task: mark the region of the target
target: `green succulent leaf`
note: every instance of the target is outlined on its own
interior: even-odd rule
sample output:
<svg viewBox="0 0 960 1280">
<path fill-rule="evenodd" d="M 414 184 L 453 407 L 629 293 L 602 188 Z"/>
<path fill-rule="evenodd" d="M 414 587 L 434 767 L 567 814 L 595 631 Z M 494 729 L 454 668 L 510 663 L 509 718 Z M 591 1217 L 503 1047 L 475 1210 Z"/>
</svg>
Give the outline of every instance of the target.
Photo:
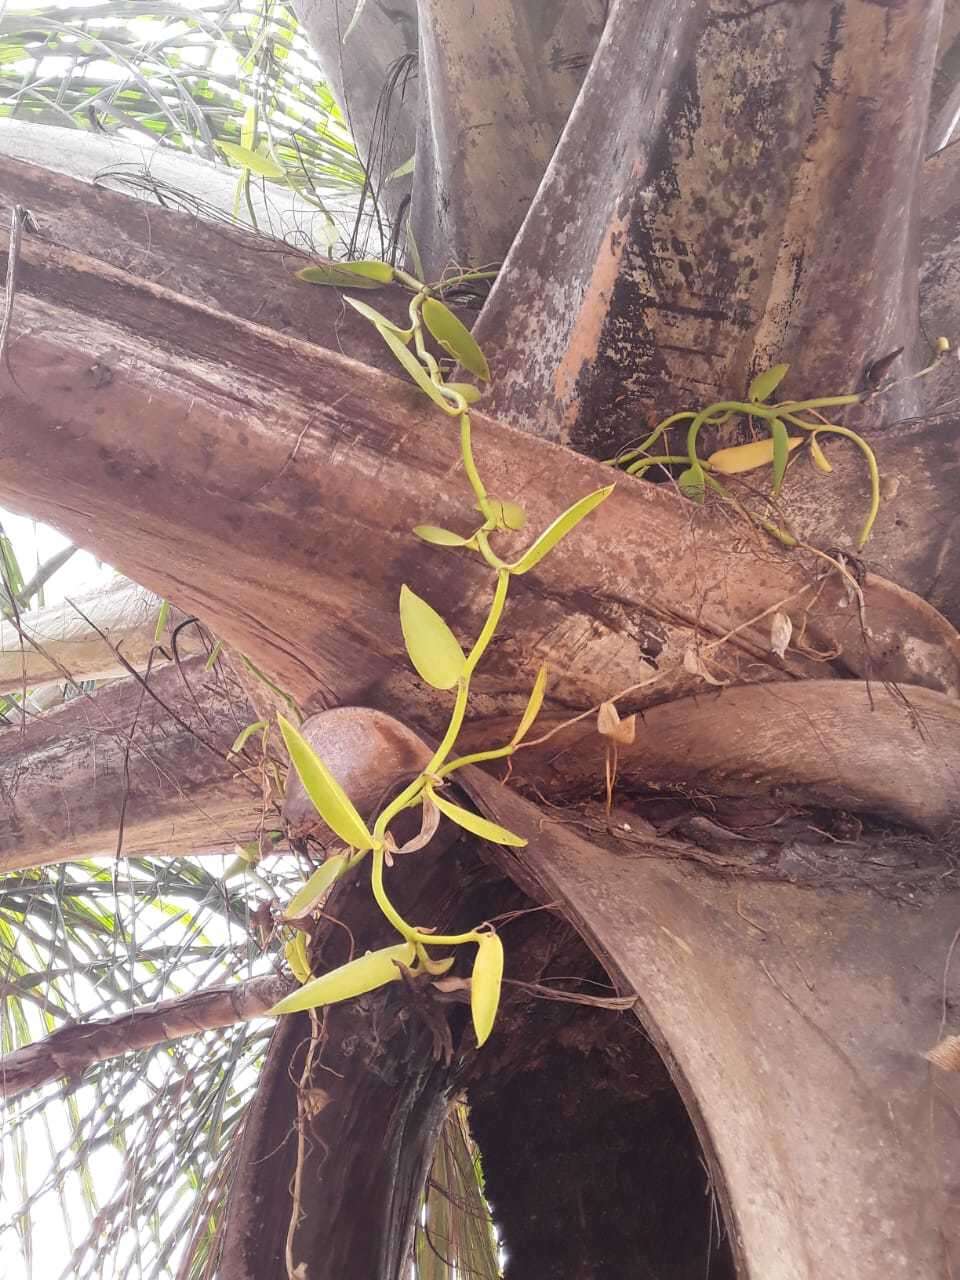
<svg viewBox="0 0 960 1280">
<path fill-rule="evenodd" d="M 295 273 L 298 278 L 308 283 L 343 288 L 360 288 L 367 289 L 378 288 L 394 279 L 394 271 L 390 265 L 376 260 L 351 262 L 324 262 L 305 267 Z"/>
<path fill-rule="evenodd" d="M 448 956 L 438 960 L 432 960 L 424 947 L 420 954 L 420 962 L 423 969 L 427 972 L 434 976 L 442 976 L 448 972 L 455 962 L 455 956 Z"/>
<path fill-rule="evenodd" d="M 168 622 L 170 611 L 170 603 L 168 599 L 163 599 L 158 614 L 155 628 L 154 641 L 155 644 L 160 644 L 163 638 L 164 632 Z"/>
<path fill-rule="evenodd" d="M 401 588 L 400 605 L 401 626 L 408 654 L 413 665 L 422 679 L 436 689 L 451 689 L 463 675 L 465 658 L 459 643 L 442 617 L 424 600 L 405 585 Z"/>
<path fill-rule="evenodd" d="M 357 299 L 348 297 L 344 300 L 356 311 L 365 318 L 369 320 L 380 330 L 388 329 L 407 345 L 413 337 L 413 328 L 405 329 L 395 323 L 374 308 Z"/>
<path fill-rule="evenodd" d="M 390 329 L 378 325 L 378 331 L 399 362 L 423 391 L 440 407 L 449 414 L 456 414 L 457 410 L 432 381 L 426 369 L 398 336 Z"/>
<path fill-rule="evenodd" d="M 488 509 L 496 520 L 497 527 L 509 531 L 518 531 L 523 529 L 526 523 L 526 514 L 522 507 L 511 501 L 492 497 L 487 500 Z"/>
<path fill-rule="evenodd" d="M 391 171 L 385 180 L 386 182 L 405 176 L 409 176 L 414 172 L 415 162 L 415 155 L 414 155 Z"/>
<path fill-rule="evenodd" d="M 678 484 L 681 491 L 685 496 L 698 503 L 702 503 L 704 499 L 705 487 L 705 476 L 702 466 L 698 463 L 694 463 L 680 474 L 678 478 Z"/>
<path fill-rule="evenodd" d="M 368 953 L 342 966 L 308 982 L 279 1002 L 267 1012 L 276 1015 L 302 1011 L 347 1000 L 381 987 L 400 978 L 397 964 L 412 965 L 416 953 L 415 944 L 407 942 Z"/>
<path fill-rule="evenodd" d="M 321 817 L 343 842 L 362 851 L 372 848 L 373 839 L 363 820 L 337 781 L 293 724 L 279 715 L 279 725 L 292 762 L 308 795 Z"/>
<path fill-rule="evenodd" d="M 509 745 L 515 746 L 526 736 L 536 719 L 542 707 L 545 695 L 548 670 L 544 664 L 539 670 L 529 697 L 527 705 Z"/>
<path fill-rule="evenodd" d="M 222 641 L 217 640 L 213 646 L 204 667 L 205 672 L 211 670 L 219 657 L 222 650 Z"/>
<path fill-rule="evenodd" d="M 468 405 L 477 402 L 481 397 L 482 393 L 481 389 L 469 383 L 457 382 L 450 382 L 445 384 L 449 389 L 456 392 L 462 396 Z"/>
<path fill-rule="evenodd" d="M 306 983 L 312 976 L 306 949 L 306 935 L 299 931 L 294 938 L 285 945 L 284 954 L 288 964 L 294 975 L 301 984 Z"/>
<path fill-rule="evenodd" d="M 287 905 L 283 913 L 286 919 L 298 919 L 308 914 L 324 897 L 333 884 L 342 876 L 349 866 L 349 858 L 345 852 L 328 857 L 300 888 Z"/>
<path fill-rule="evenodd" d="M 438 344 L 468 370 L 483 381 L 490 381 L 490 372 L 486 358 L 470 332 L 447 306 L 435 298 L 427 297 L 422 304 L 422 317 L 428 329 Z"/>
<path fill-rule="evenodd" d="M 428 543 L 440 546 L 461 547 L 471 544 L 472 538 L 464 537 L 444 528 L 427 525 L 420 525 L 413 528 L 413 533 L 422 540 Z"/>
<path fill-rule="evenodd" d="M 527 840 L 469 810 L 458 806 L 437 793 L 430 791 L 431 797 L 442 813 L 460 826 L 483 839 L 502 845 L 517 847 L 527 846 Z"/>
<path fill-rule="evenodd" d="M 582 520 L 611 494 L 615 486 L 611 485 L 597 490 L 576 502 L 548 526 L 520 558 L 509 567 L 512 573 L 521 574 L 528 572 L 533 567 Z"/>
<path fill-rule="evenodd" d="M 817 469 L 823 473 L 828 474 L 832 472 L 833 468 L 822 448 L 817 441 L 815 433 L 809 437 L 809 447 L 812 460 Z"/>
<path fill-rule="evenodd" d="M 771 419 L 768 423 L 773 443 L 773 460 L 772 467 L 773 490 L 774 497 L 780 493 L 790 453 L 790 440 L 786 427 L 780 419 Z"/>
<path fill-rule="evenodd" d="M 711 472 L 726 475 L 734 475 L 772 464 L 775 456 L 775 441 L 771 436 L 747 443 L 722 449 L 710 455 L 706 462 Z M 804 437 L 791 437 L 788 442 L 790 450 L 800 447 L 804 442 Z"/>
<path fill-rule="evenodd" d="M 250 737 L 255 733 L 267 728 L 268 726 L 266 721 L 258 720 L 244 727 L 237 736 L 232 745 L 229 754 L 236 754 L 241 751 Z"/>
<path fill-rule="evenodd" d="M 285 170 L 269 156 L 261 152 L 229 142 L 217 142 L 218 148 L 231 160 L 242 167 L 262 177 L 274 180 L 283 179 L 285 175 Z"/>
<path fill-rule="evenodd" d="M 471 1013 L 478 1046 L 482 1046 L 488 1038 L 493 1028 L 499 1004 L 504 964 L 504 953 L 502 943 L 498 935 L 494 933 L 483 934 L 479 942 L 471 979 Z"/>
<path fill-rule="evenodd" d="M 755 376 L 751 382 L 748 391 L 748 400 L 757 403 L 762 403 L 769 399 L 786 375 L 789 369 L 789 364 L 777 364 Z"/>
</svg>

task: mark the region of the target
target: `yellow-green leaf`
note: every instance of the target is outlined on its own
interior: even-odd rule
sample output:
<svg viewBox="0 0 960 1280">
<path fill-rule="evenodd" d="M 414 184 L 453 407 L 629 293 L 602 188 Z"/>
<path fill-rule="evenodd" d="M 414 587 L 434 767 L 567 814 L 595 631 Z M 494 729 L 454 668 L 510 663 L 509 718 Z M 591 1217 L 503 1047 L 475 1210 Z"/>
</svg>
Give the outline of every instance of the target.
<svg viewBox="0 0 960 1280">
<path fill-rule="evenodd" d="M 401 626 L 408 654 L 413 665 L 422 679 L 437 689 L 453 688 L 464 672 L 465 658 L 459 643 L 442 617 L 424 600 L 405 585 L 401 588 L 400 607 Z"/>
<path fill-rule="evenodd" d="M 465 368 L 484 381 L 490 381 L 490 372 L 486 358 L 470 332 L 450 309 L 437 299 L 429 297 L 424 300 L 422 308 L 422 317 L 431 334 L 441 347 Z"/>
<path fill-rule="evenodd" d="M 548 526 L 520 558 L 509 567 L 514 574 L 524 574 L 541 561 L 545 555 L 583 519 L 611 494 L 615 486 L 611 485 L 595 491 L 576 502 Z"/>
<path fill-rule="evenodd" d="M 451 382 L 445 384 L 449 389 L 456 392 L 462 396 L 467 404 L 472 404 L 479 400 L 483 392 L 472 384 L 460 382 Z"/>
<path fill-rule="evenodd" d="M 237 754 L 242 750 L 250 736 L 256 732 L 267 728 L 267 722 L 260 720 L 247 725 L 238 735 L 231 746 L 229 754 Z"/>
<path fill-rule="evenodd" d="M 255 840 L 245 844 L 235 843 L 234 847 L 234 851 L 237 856 L 245 865 L 250 866 L 256 865 L 260 860 L 261 855 L 260 852 L 259 842 Z"/>
<path fill-rule="evenodd" d="M 366 954 L 309 982 L 283 999 L 267 1012 L 277 1015 L 306 1010 L 343 1001 L 379 988 L 399 978 L 398 962 L 408 966 L 412 965 L 416 952 L 414 943 L 402 943 Z"/>
<path fill-rule="evenodd" d="M 777 364 L 755 376 L 751 382 L 748 391 L 748 400 L 757 403 L 761 403 L 767 400 L 773 393 L 786 375 L 789 369 L 789 364 Z"/>
<path fill-rule="evenodd" d="M 355 310 L 370 321 L 379 329 L 385 328 L 396 334 L 405 344 L 409 343 L 413 335 L 413 328 L 404 329 L 396 324 L 380 312 L 357 299 L 348 297 L 344 300 Z"/>
<path fill-rule="evenodd" d="M 493 1028 L 499 1004 L 504 963 L 503 944 L 496 933 L 483 934 L 479 942 L 471 978 L 471 1013 L 478 1046 L 482 1046 L 488 1038 Z"/>
<path fill-rule="evenodd" d="M 397 359 L 418 385 L 436 404 L 450 414 L 457 414 L 457 410 L 451 401 L 447 400 L 431 379 L 427 371 L 413 353 L 409 351 L 402 340 L 390 329 L 378 325 L 378 331 Z"/>
<path fill-rule="evenodd" d="M 705 485 L 704 471 L 700 463 L 693 463 L 678 476 L 677 480 L 679 488 L 684 495 L 694 501 L 700 503 L 704 501 Z"/>
<path fill-rule="evenodd" d="M 444 528 L 427 525 L 420 525 L 413 528 L 413 533 L 422 540 L 434 545 L 458 547 L 468 545 L 473 539 L 464 537 Z"/>
<path fill-rule="evenodd" d="M 249 149 L 253 148 L 256 142 L 257 120 L 258 113 L 256 102 L 250 102 L 245 111 L 240 133 L 240 143 L 241 147 Z"/>
<path fill-rule="evenodd" d="M 771 436 L 756 441 L 719 450 L 708 458 L 707 464 L 712 471 L 728 475 L 746 472 L 772 463 L 774 458 L 774 441 Z M 787 442 L 789 450 L 797 448 L 804 442 L 802 437 L 790 437 Z"/>
<path fill-rule="evenodd" d="M 170 603 L 168 599 L 163 599 L 159 610 L 155 629 L 154 640 L 154 644 L 160 644 L 168 621 L 170 610 Z"/>
<path fill-rule="evenodd" d="M 772 419 L 768 423 L 773 445 L 773 482 L 772 491 L 774 496 L 779 495 L 785 473 L 790 451 L 789 439 L 786 427 L 780 419 Z"/>
<path fill-rule="evenodd" d="M 351 262 L 326 262 L 312 265 L 302 269 L 295 273 L 298 278 L 310 283 L 343 288 L 377 288 L 394 280 L 394 271 L 390 265 L 376 260 Z"/>
<path fill-rule="evenodd" d="M 209 671 L 215 664 L 220 655 L 222 648 L 222 641 L 217 640 L 213 646 L 205 664 L 204 670 Z"/>
<path fill-rule="evenodd" d="M 527 844 L 527 840 L 494 823 L 483 818 L 471 811 L 458 806 L 437 793 L 430 791 L 433 801 L 443 814 L 465 829 L 476 835 L 493 843 L 521 848 Z"/>
<path fill-rule="evenodd" d="M 455 956 L 448 956 L 438 960 L 433 960 L 424 948 L 420 953 L 420 964 L 425 971 L 435 976 L 441 976 L 447 973 L 453 965 L 455 961 Z"/>
<path fill-rule="evenodd" d="M 278 716 L 281 731 L 292 762 L 309 797 L 323 820 L 345 843 L 360 850 L 369 850 L 372 846 L 372 837 L 361 817 L 337 781 L 296 728 L 282 716 Z"/>
<path fill-rule="evenodd" d="M 312 974 L 306 952 L 306 935 L 299 931 L 294 938 L 285 945 L 284 950 L 285 957 L 292 972 L 301 984 L 305 983 L 311 978 Z"/>
<path fill-rule="evenodd" d="M 284 178 L 284 169 L 269 156 L 257 151 L 229 142 L 217 142 L 217 146 L 226 156 L 237 164 L 265 178 L 275 180 Z"/>
<path fill-rule="evenodd" d="M 815 434 L 810 436 L 809 447 L 812 460 L 817 469 L 823 473 L 828 474 L 832 472 L 833 468 L 817 440 Z"/>
<path fill-rule="evenodd" d="M 526 523 L 526 514 L 521 506 L 511 501 L 492 497 L 487 499 L 487 508 L 496 520 L 498 528 L 510 531 L 517 531 L 522 530 Z"/>
<path fill-rule="evenodd" d="M 415 162 L 415 155 L 392 170 L 385 180 L 388 182 L 397 178 L 410 175 L 414 172 Z"/>
<path fill-rule="evenodd" d="M 286 919 L 297 919 L 306 915 L 322 900 L 332 885 L 343 875 L 349 864 L 348 854 L 342 853 L 328 857 L 300 888 L 287 905 L 283 913 Z"/>
<path fill-rule="evenodd" d="M 547 677 L 547 667 L 543 664 L 538 672 L 526 707 L 516 730 L 511 740 L 510 746 L 516 746 L 528 733 L 539 713 L 543 703 L 545 694 Z"/>
<path fill-rule="evenodd" d="M 394 269 L 390 264 L 375 259 L 337 263 L 338 267 L 350 274 L 375 281 L 381 284 L 391 283 L 394 279 Z"/>
</svg>

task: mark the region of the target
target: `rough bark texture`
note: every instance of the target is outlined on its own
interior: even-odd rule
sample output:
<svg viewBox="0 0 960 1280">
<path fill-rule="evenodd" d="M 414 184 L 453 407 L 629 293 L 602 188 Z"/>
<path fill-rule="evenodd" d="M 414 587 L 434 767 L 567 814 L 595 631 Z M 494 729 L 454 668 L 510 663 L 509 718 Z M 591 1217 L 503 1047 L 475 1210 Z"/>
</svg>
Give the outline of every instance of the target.
<svg viewBox="0 0 960 1280">
<path fill-rule="evenodd" d="M 957 296 L 960 283 L 960 159 L 960 146 L 948 148 L 928 159 L 924 167 L 922 189 L 924 216 L 920 224 L 921 271 L 920 278 L 921 319 L 928 338 L 933 339 L 942 334 L 955 340 L 960 326 L 960 303 Z M 955 374 L 952 389 L 956 394 L 958 380 Z"/>
<path fill-rule="evenodd" d="M 252 978 L 246 982 L 203 989 L 125 1014 L 61 1028 L 46 1038 L 0 1057 L 0 1095 L 8 1099 L 64 1077 L 75 1084 L 87 1068 L 98 1062 L 203 1031 L 216 1029 L 262 1016 L 296 984 L 287 975 Z"/>
<path fill-rule="evenodd" d="M 477 334 L 491 350 L 497 381 L 490 404 L 497 415 L 601 457 L 610 454 L 667 413 L 744 393 L 751 372 L 782 360 L 792 364 L 786 394 L 840 393 L 858 386 L 867 363 L 904 344 L 911 350 L 916 334 L 916 258 L 911 236 L 911 205 L 923 149 L 929 82 L 939 30 L 940 4 L 893 6 L 858 0 L 832 4 L 756 5 L 739 10 L 723 3 L 637 5 L 624 0 L 616 6 L 542 187 L 478 324 Z M 609 128 L 612 103 L 623 127 Z M 885 414 L 896 417 L 897 401 L 886 401 Z"/>
<path fill-rule="evenodd" d="M 412 681 L 395 618 L 401 583 L 414 582 L 466 634 L 477 634 L 484 613 L 490 575 L 466 557 L 419 545 L 409 530 L 425 520 L 463 529 L 471 508 L 457 463 L 457 434 L 443 414 L 425 409 L 420 393 L 352 361 L 215 311 L 98 263 L 25 237 L 12 359 L 17 379 L 0 385 L 0 409 L 18 465 L 0 476 L 0 498 L 13 508 L 30 508 L 108 556 L 123 572 L 196 614 L 297 696 L 323 706 L 355 701 L 405 707 L 429 729 L 439 724 L 437 702 Z M 555 702 L 580 709 L 662 670 L 651 692 L 657 701 L 699 682 L 683 668 L 683 654 L 696 640 L 719 637 L 796 592 L 809 591 L 808 643 L 832 653 L 837 675 L 866 674 L 953 691 L 959 685 L 955 633 L 926 606 L 878 580 L 867 586 L 871 633 L 866 637 L 838 579 L 818 592 L 803 557 L 780 555 L 717 511 L 702 510 L 660 487 L 626 481 L 543 566 L 521 580 L 512 597 L 510 630 L 477 677 L 478 712 L 492 695 L 499 711 L 522 701 L 541 659 L 555 666 Z M 612 480 L 609 470 L 506 428 L 474 414 L 477 453 L 490 492 L 522 500 L 533 529 L 542 528 L 573 499 Z M 823 675 L 823 663 L 791 654 L 785 665 L 769 654 L 765 626 L 738 630 L 722 650 L 726 673 Z"/>
<path fill-rule="evenodd" d="M 924 880 L 905 863 L 895 879 L 881 879 L 870 842 L 849 841 L 854 864 L 842 895 L 799 887 L 782 874 L 762 882 L 746 856 L 728 861 L 723 878 L 642 832 L 619 838 L 637 817 L 622 809 L 605 822 L 558 814 L 555 820 L 479 773 L 460 775 L 481 811 L 529 838 L 525 850 L 487 850 L 497 867 L 538 902 L 555 904 L 593 951 L 619 991 L 637 992 L 640 1024 L 660 1054 L 696 1128 L 740 1273 L 789 1280 L 859 1280 L 864 1274 L 935 1280 L 956 1244 L 956 1081 L 930 1083 L 921 1053 L 938 1039 L 942 1013 L 941 965 L 954 931 L 958 889 L 956 861 L 946 859 Z M 565 1276 L 571 1259 L 630 1263 L 640 1276 L 700 1277 L 711 1248 L 703 1184 L 681 1113 L 648 1046 L 611 1027 L 590 1032 L 563 1011 L 544 1022 L 514 1001 L 508 985 L 500 1027 L 481 1055 L 471 1055 L 457 1009 L 446 1006 L 456 1052 L 453 1076 L 434 1072 L 413 1039 L 404 1055 L 397 1039 L 404 1003 L 400 990 L 331 1012 L 320 1061 L 343 1073 L 314 1075 L 319 1113 L 308 1133 L 306 1177 L 323 1188 L 308 1204 L 296 1254 L 324 1280 L 343 1275 L 399 1276 L 398 1255 L 381 1249 L 402 1236 L 396 1215 L 410 1199 L 410 1159 L 421 1160 L 430 1124 L 450 1090 L 465 1082 L 478 1106 L 489 1182 L 515 1275 Z M 270 1274 L 281 1254 L 289 1204 L 287 1188 L 294 1163 L 294 1134 L 276 1144 L 297 1104 L 288 1065 L 301 1061 L 307 1027 L 281 1029 L 252 1117 L 224 1260 L 232 1280 Z M 457 916 L 477 920 L 513 906 L 458 846 L 447 853 L 446 876 L 427 853 L 396 868 L 391 888 L 419 918 L 448 921 L 455 892 Z M 503 925 L 508 979 L 579 977 L 590 992 L 598 974 L 586 959 L 558 946 L 556 913 L 528 914 Z M 355 892 L 346 884 L 327 908 L 358 936 L 370 903 L 362 883 Z M 402 1116 L 409 1141 L 392 1194 L 363 1194 L 395 1168 Z M 344 931 L 331 924 L 321 930 L 321 966 L 341 960 Z M 834 860 L 836 840 L 810 827 L 804 859 Z M 637 1206 L 629 1220 L 604 1221 L 603 1188 Z M 339 711 L 330 718 L 326 744 L 317 725 L 317 749 L 333 751 L 342 731 Z M 356 712 L 355 734 L 366 722 L 373 743 L 385 741 L 380 717 Z M 554 1196 L 541 1206 L 544 1161 L 557 1165 Z M 358 775 L 341 778 L 350 790 L 370 783 L 369 742 Z M 393 747 L 381 752 L 380 782 L 393 779 L 398 758 Z M 343 1230 L 345 1195 L 356 1232 Z M 338 1159 L 334 1185 L 326 1172 L 334 1150 Z M 732 1274 L 720 1254 L 714 1275 Z M 354 1060 L 342 1071 L 345 1044 Z"/>
<path fill-rule="evenodd" d="M 224 687 L 219 675 L 204 672 L 204 659 L 197 658 L 152 674 L 149 683 L 155 698 L 134 681 L 114 684 L 29 721 L 22 732 L 12 728 L 0 732 L 0 871 L 120 851 L 121 855 L 230 851 L 235 843 L 254 839 L 262 821 L 260 782 L 240 764 L 229 765 L 224 757 L 240 729 L 254 718 L 237 692 Z"/>
<path fill-rule="evenodd" d="M 429 277 L 436 277 L 453 264 L 484 264 L 503 259 L 530 205 L 577 94 L 603 28 L 608 6 L 601 0 L 420 0 L 356 7 L 341 0 L 298 0 L 295 6 L 346 113 L 386 213 L 404 218 L 411 178 L 387 179 L 393 170 L 416 155 L 411 211 L 415 242 Z M 355 11 L 359 14 L 351 32 L 344 38 Z"/>
<path fill-rule="evenodd" d="M 942 868 L 938 887 L 913 908 L 869 888 L 870 867 L 862 866 L 862 887 L 831 895 L 662 861 L 655 842 L 635 841 L 634 854 L 594 833 L 588 840 L 560 814 L 555 822 L 480 774 L 465 780 L 485 813 L 530 837 L 525 850 L 498 853 L 498 863 L 539 901 L 564 902 L 564 913 L 621 988 L 638 992 L 637 1016 L 666 1062 L 697 1129 L 728 1228 L 739 1274 L 790 1280 L 857 1280 L 866 1275 L 932 1280 L 957 1263 L 957 1105 L 960 1080 L 941 1076 L 933 1082 L 921 1053 L 937 1041 L 942 1017 L 942 968 L 956 925 L 959 892 L 955 862 Z M 515 1146 L 515 1158 L 523 1167 L 530 1148 Z M 631 818 L 614 814 L 614 828 Z"/>
<path fill-rule="evenodd" d="M 167 620 L 158 641 L 157 624 L 162 604 L 160 597 L 120 577 L 101 590 L 21 615 L 18 624 L 0 621 L 0 693 L 53 680 L 103 680 L 126 676 L 128 671 L 113 650 L 119 649 L 127 664 L 142 671 L 153 656 L 158 663 L 165 659 L 160 647 L 169 646 L 172 630 L 185 620 L 184 615 L 172 607 L 168 609 Z M 177 651 L 183 659 L 204 650 L 202 638 L 195 627 L 187 626 L 177 634 Z"/>
<path fill-rule="evenodd" d="M 875 815 L 934 834 L 947 835 L 960 824 L 960 702 L 922 688 L 811 680 L 799 682 L 705 689 L 694 697 L 677 699 L 646 710 L 638 720 L 635 741 L 617 748 L 617 790 L 640 788 L 668 794 L 751 797 L 761 809 L 771 800 L 785 812 L 795 805 Z M 567 800 L 596 788 L 604 772 L 605 743 L 591 721 L 560 731 L 533 761 L 519 754 L 514 772 L 548 796 L 563 794 Z"/>
<path fill-rule="evenodd" d="M 327 291 L 296 279 L 295 272 L 312 261 L 306 252 L 227 224 L 208 222 L 181 211 L 155 206 L 23 161 L 0 155 L 0 187 L 7 202 L 21 204 L 33 214 L 42 237 L 216 308 L 323 347 L 343 351 L 369 365 L 394 371 L 395 361 L 372 326 L 349 307 L 334 301 Z M 403 321 L 410 293 L 392 286 L 377 293 L 377 307 L 392 318 Z"/>
<path fill-rule="evenodd" d="M 605 0 L 482 0 L 420 0 L 419 11 L 420 38 L 417 161 L 412 209 L 417 245 L 431 276 L 455 264 L 500 262 L 506 256 L 528 210 L 557 143 L 599 39 L 606 16 Z"/>
<path fill-rule="evenodd" d="M 620 1 L 478 331 L 495 356 L 494 416 L 589 452 L 611 452 L 649 416 L 741 390 L 756 366 L 790 360 L 789 393 L 849 389 L 870 361 L 904 343 L 904 369 L 915 367 L 917 284 L 913 200 L 943 5 L 655 3 Z M 546 823 L 544 813 L 480 776 L 466 779 L 488 813 L 531 838 L 521 857 L 499 852 L 497 867 L 539 902 L 556 902 L 620 989 L 640 993 L 639 1019 L 667 1064 L 700 1138 L 740 1272 L 777 1280 L 939 1279 L 957 1240 L 956 1088 L 932 1089 L 922 1057 L 952 1011 L 948 982 L 957 908 L 956 841 L 818 829 L 805 814 L 770 819 L 788 833 L 780 854 L 723 853 L 650 835 L 632 811 Z M 415 394 L 350 362 L 128 275 L 26 238 L 10 357 L 22 387 L 0 383 L 0 410 L 18 464 L 0 477 L 0 497 L 46 513 L 150 586 L 195 611 L 296 694 L 320 706 L 365 700 L 435 729 L 443 715 L 408 676 L 394 613 L 399 585 L 411 581 L 466 635 L 476 632 L 489 582 L 459 557 L 413 547 L 408 527 L 425 519 L 467 530 L 453 433 Z M 714 678 L 742 683 L 779 676 L 781 698 L 797 678 L 861 677 L 957 694 L 956 633 L 916 598 L 868 575 L 863 617 L 841 585 L 815 587 L 806 561 L 777 553 L 714 510 L 697 510 L 663 488 L 625 483 L 571 541 L 512 594 L 509 625 L 476 682 L 480 717 L 511 711 L 544 656 L 557 668 L 550 710 L 578 709 L 649 677 L 638 706 L 704 690 L 689 668 L 703 659 Z M 251 1122 L 231 1209 L 224 1274 L 236 1280 L 274 1276 L 282 1265 L 298 1119 L 310 1112 L 304 1185 L 314 1192 L 295 1242 L 312 1275 L 401 1277 L 429 1143 L 454 1080 L 434 1066 L 424 1028 L 407 1033 L 399 989 L 330 1015 L 325 1071 L 300 1093 L 289 1075 L 307 1027 L 280 1032 Z M 955 608 L 950 576 L 930 558 L 949 521 L 955 457 L 910 435 L 901 487 L 911 495 L 907 527 L 877 545 L 886 572 Z M 478 453 L 492 492 L 523 501 L 535 529 L 609 473 L 476 414 Z M 421 132 L 419 177 L 442 202 L 469 117 L 443 100 L 461 73 L 462 48 L 441 16 L 419 42 L 431 120 L 451 127 Z M 395 870 L 408 911 L 436 920 L 443 900 L 488 919 L 509 906 L 458 851 L 436 875 L 429 854 Z M 922 692 L 917 724 L 883 701 L 876 717 L 912 771 L 923 754 L 949 819 L 953 742 Z M 386 46 L 365 52 L 336 30 L 335 61 L 356 57 L 364 129 L 375 140 L 377 105 L 397 25 L 412 52 L 411 13 L 364 6 L 360 20 L 387 24 Z M 818 800 L 836 779 L 818 774 L 821 723 L 838 737 L 849 728 L 827 704 L 807 709 L 806 775 Z M 468 38 L 523 63 L 523 39 L 483 24 L 508 9 L 489 3 Z M 921 403 L 916 385 L 847 419 L 870 430 Z M 792 609 L 798 644 L 783 663 L 769 652 L 769 612 Z M 816 531 L 856 528 L 852 482 L 844 478 Z M 335 908 L 366 947 L 378 937 L 348 884 Z M 541 1177 L 528 1142 L 515 1149 L 517 1188 Z M 469 201 L 453 199 L 439 234 L 455 240 Z M 894 792 L 897 817 L 918 818 L 908 782 Z M 493 170 L 465 148 L 464 182 Z M 665 725 L 663 737 L 681 757 L 684 725 Z M 890 803 L 868 771 L 866 805 Z M 516 128 L 514 99 L 491 104 Z M 644 1186 L 627 1158 L 623 1181 Z"/>
</svg>

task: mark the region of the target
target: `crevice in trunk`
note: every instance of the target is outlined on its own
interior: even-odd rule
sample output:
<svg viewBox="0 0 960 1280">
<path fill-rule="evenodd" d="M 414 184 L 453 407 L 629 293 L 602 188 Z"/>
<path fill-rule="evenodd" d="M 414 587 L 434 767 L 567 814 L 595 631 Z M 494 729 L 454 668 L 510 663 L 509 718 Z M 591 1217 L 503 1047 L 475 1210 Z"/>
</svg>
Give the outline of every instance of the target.
<svg viewBox="0 0 960 1280">
<path fill-rule="evenodd" d="M 682 1101 L 663 1064 L 631 1011 L 616 1015 L 581 1009 L 558 1026 L 554 1011 L 570 1006 L 538 1005 L 526 1012 L 524 1038 L 542 1037 L 541 1050 L 511 1072 L 487 1074 L 470 1092 L 471 1126 L 482 1154 L 486 1193 L 505 1247 L 507 1280 L 705 1280 L 731 1280 L 736 1273 L 706 1161 Z"/>
</svg>

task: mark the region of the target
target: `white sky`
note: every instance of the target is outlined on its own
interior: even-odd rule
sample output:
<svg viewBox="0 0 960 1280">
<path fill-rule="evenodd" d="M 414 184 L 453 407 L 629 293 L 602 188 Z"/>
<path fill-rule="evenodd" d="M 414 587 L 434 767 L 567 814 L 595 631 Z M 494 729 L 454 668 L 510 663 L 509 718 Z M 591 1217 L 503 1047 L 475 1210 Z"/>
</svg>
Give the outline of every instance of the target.
<svg viewBox="0 0 960 1280">
<path fill-rule="evenodd" d="M 0 508 L 0 523 L 11 540 L 25 578 L 29 578 L 39 564 L 46 562 L 51 556 L 69 544 L 69 539 L 50 527 Z M 45 599 L 48 604 L 59 602 L 65 595 L 80 594 L 108 582 L 114 574 L 113 569 L 105 565 L 99 565 L 92 554 L 79 550 L 49 581 L 45 588 Z"/>
</svg>

